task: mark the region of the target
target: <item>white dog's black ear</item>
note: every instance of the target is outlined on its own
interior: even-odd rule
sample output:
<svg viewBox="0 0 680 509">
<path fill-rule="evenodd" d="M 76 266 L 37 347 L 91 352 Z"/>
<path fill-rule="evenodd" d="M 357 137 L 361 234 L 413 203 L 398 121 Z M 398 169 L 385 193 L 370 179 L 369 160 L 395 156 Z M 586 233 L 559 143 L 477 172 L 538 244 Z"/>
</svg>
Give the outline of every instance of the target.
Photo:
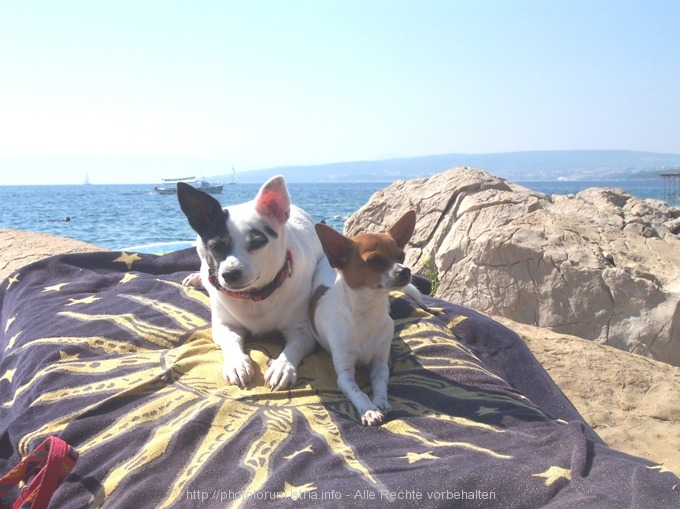
<svg viewBox="0 0 680 509">
<path fill-rule="evenodd" d="M 228 214 L 222 208 L 218 200 L 206 193 L 197 189 L 190 185 L 182 182 L 177 182 L 177 193 L 178 199 L 181 209 L 187 218 L 191 227 L 202 237 L 220 233 L 220 230 L 225 228 L 225 224 Z"/>
<path fill-rule="evenodd" d="M 331 227 L 324 224 L 316 224 L 315 229 L 321 243 L 323 249 L 329 261 L 331 267 L 341 269 L 346 265 L 351 254 L 352 245 L 352 241 L 335 230 Z"/>
<path fill-rule="evenodd" d="M 404 248 L 413 234 L 415 228 L 416 218 L 415 211 L 409 210 L 389 229 L 388 233 L 395 241 L 400 248 Z"/>
</svg>

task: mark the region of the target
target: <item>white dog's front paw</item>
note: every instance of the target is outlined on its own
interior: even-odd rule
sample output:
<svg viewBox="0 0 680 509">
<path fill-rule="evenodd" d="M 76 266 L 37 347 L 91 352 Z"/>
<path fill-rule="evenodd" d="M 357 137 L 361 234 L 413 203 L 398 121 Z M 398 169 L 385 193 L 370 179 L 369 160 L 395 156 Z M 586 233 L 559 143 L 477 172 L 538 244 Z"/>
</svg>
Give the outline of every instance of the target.
<svg viewBox="0 0 680 509">
<path fill-rule="evenodd" d="M 231 385 L 235 385 L 243 388 L 253 377 L 254 373 L 251 359 L 245 354 L 241 354 L 228 359 L 224 358 L 223 373 L 224 379 Z"/>
<path fill-rule="evenodd" d="M 380 410 L 376 408 L 377 409 L 370 409 L 365 411 L 362 416 L 362 425 L 374 426 L 382 424 L 384 416 Z"/>
<path fill-rule="evenodd" d="M 202 284 L 200 273 L 192 273 L 184 278 L 182 282 L 182 286 L 201 288 Z"/>
<path fill-rule="evenodd" d="M 277 358 L 269 367 L 265 375 L 265 382 L 271 390 L 289 389 L 297 382 L 297 375 L 296 368 L 282 355 Z"/>
<path fill-rule="evenodd" d="M 378 409 L 380 409 L 383 414 L 387 414 L 391 411 L 391 407 L 386 397 L 382 396 L 377 396 L 372 400 L 374 405 L 378 407 Z"/>
</svg>

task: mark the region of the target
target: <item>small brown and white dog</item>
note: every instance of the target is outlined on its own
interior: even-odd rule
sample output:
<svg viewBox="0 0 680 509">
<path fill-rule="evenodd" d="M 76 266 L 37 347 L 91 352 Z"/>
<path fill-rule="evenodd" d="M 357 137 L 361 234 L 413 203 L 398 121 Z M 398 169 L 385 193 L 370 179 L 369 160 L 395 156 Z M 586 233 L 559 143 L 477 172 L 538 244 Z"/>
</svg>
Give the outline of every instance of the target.
<svg viewBox="0 0 680 509">
<path fill-rule="evenodd" d="M 415 211 L 408 211 L 385 233 L 367 233 L 348 238 L 327 225 L 317 224 L 315 228 L 326 256 L 319 261 L 313 281 L 314 291 L 310 305 L 310 317 L 312 329 L 320 345 L 331 354 L 339 388 L 355 406 L 364 425 L 379 425 L 390 410 L 387 393 L 389 370 L 388 363 L 395 325 L 389 314 L 389 290 L 404 288 L 405 292 L 420 301 L 420 293 L 411 283 L 411 270 L 403 265 L 404 248 L 412 236 L 415 226 Z M 373 396 L 372 400 L 360 389 L 355 380 L 355 368 L 357 364 L 369 366 Z"/>
</svg>

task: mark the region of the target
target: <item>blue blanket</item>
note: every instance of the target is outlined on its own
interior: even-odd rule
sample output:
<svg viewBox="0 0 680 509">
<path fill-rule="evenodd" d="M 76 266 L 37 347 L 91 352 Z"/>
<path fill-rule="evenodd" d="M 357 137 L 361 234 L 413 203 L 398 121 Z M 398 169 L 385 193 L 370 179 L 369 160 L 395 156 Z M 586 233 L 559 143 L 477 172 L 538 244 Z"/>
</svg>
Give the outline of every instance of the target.
<svg viewBox="0 0 680 509">
<path fill-rule="evenodd" d="M 610 449 L 594 434 L 513 331 L 468 309 L 428 297 L 424 308 L 401 294 L 393 294 L 392 313 L 397 328 L 392 348 L 389 398 L 393 409 L 382 427 L 363 427 L 355 410 L 336 388 L 334 371 L 328 355 L 319 349 L 302 361 L 296 386 L 288 392 L 270 392 L 263 384 L 267 363 L 282 351 L 282 339 L 276 336 L 251 339 L 246 345 L 258 373 L 246 390 L 228 386 L 221 378 L 222 353 L 212 341 L 207 293 L 179 284 L 188 272 L 198 270 L 199 260 L 192 249 L 161 256 L 115 252 L 56 256 L 23 268 L 0 284 L 0 476 L 8 471 L 47 436 L 57 435 L 80 451 L 80 460 L 52 499 L 55 507 L 362 507 L 580 507 L 643 508 L 680 507 L 680 479 L 659 465 Z M 370 388 L 367 376 L 360 372 L 360 384 Z M 0 507 L 11 506 L 7 496 Z"/>
</svg>

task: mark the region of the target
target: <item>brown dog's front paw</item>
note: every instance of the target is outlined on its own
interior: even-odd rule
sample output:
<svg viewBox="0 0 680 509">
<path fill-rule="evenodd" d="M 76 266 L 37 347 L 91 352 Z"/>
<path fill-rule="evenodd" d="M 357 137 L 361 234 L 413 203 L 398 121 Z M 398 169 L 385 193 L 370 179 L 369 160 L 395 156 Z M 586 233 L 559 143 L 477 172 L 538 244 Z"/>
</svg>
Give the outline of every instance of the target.
<svg viewBox="0 0 680 509">
<path fill-rule="evenodd" d="M 291 389 L 297 381 L 297 375 L 296 368 L 284 357 L 279 356 L 269 367 L 265 375 L 265 382 L 272 391 Z"/>
<path fill-rule="evenodd" d="M 370 409 L 363 413 L 362 420 L 362 424 L 369 426 L 376 426 L 382 424 L 384 416 L 380 410 L 376 409 Z"/>
</svg>

